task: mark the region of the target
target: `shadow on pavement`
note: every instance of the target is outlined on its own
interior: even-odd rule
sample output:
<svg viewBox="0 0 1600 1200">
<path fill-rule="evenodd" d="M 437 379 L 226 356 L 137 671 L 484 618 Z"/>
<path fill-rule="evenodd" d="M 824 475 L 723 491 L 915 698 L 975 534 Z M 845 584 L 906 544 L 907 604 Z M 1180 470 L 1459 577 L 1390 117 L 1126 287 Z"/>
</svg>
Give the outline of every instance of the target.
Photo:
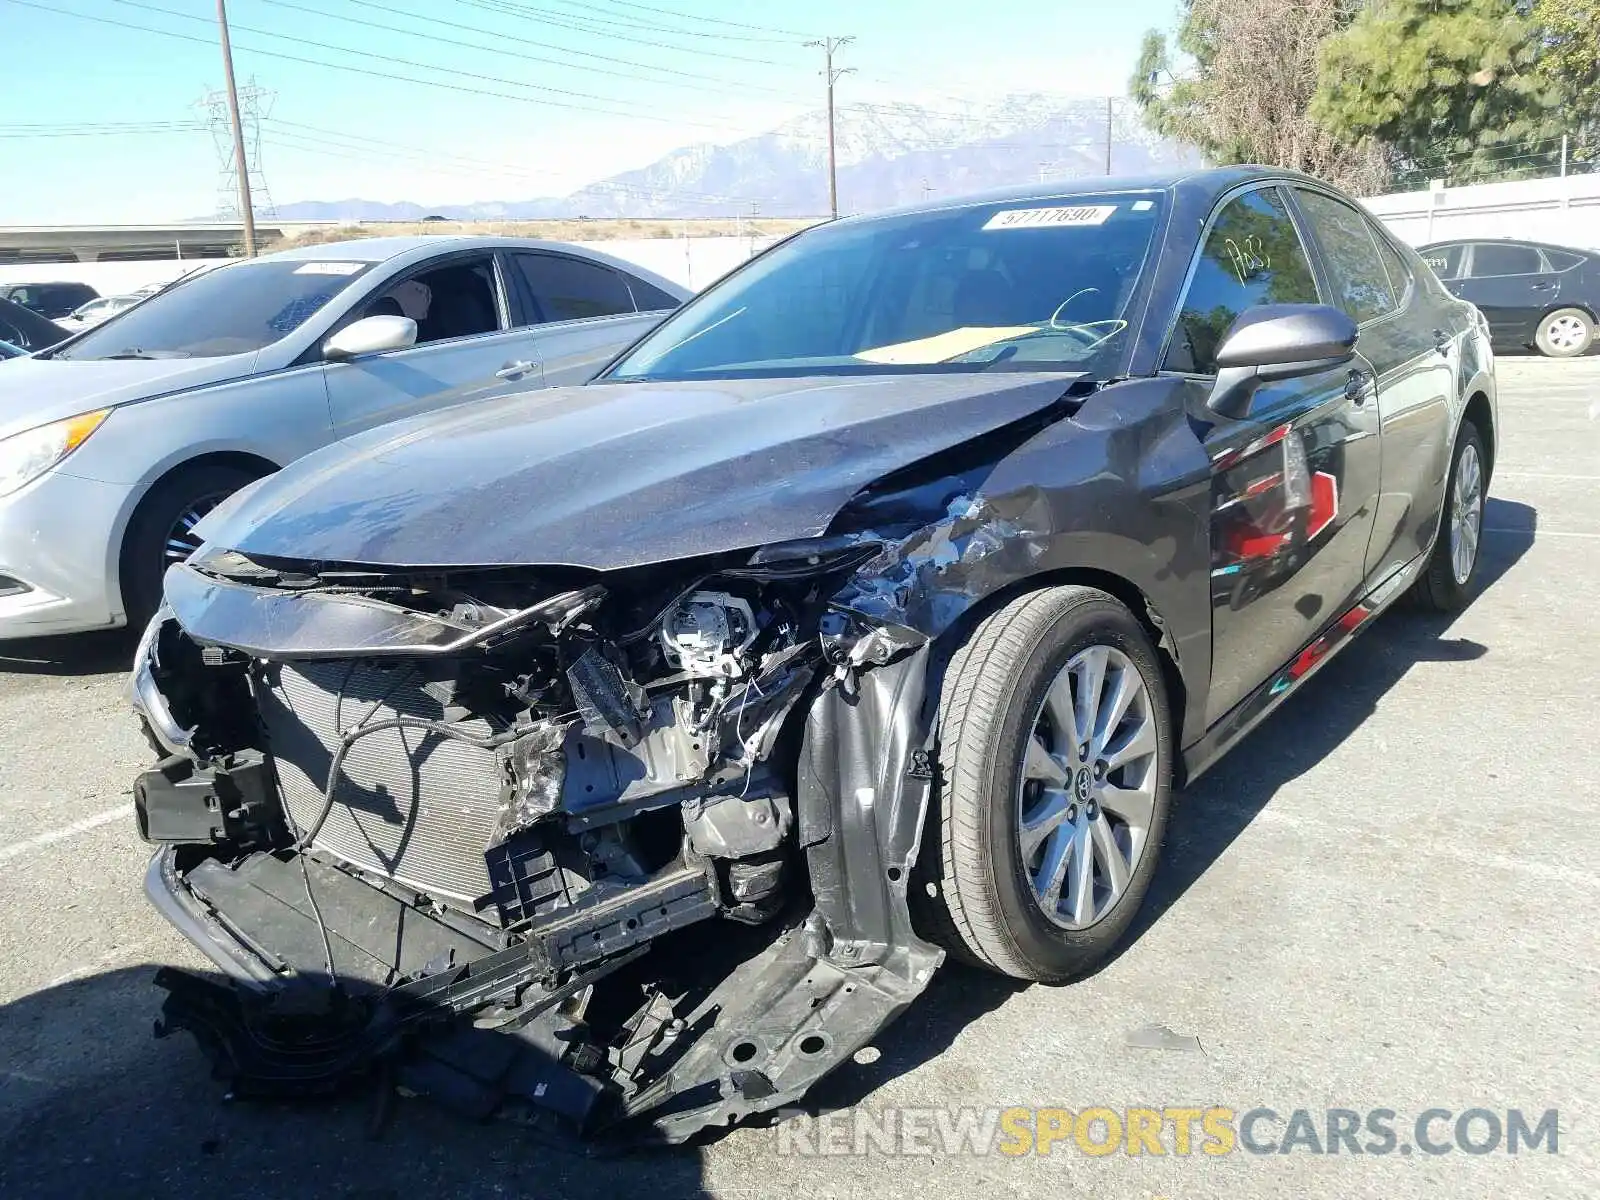
<svg viewBox="0 0 1600 1200">
<path fill-rule="evenodd" d="M 1490 648 L 1467 639 L 1444 637 L 1452 617 L 1420 614 L 1398 606 L 1383 616 L 1228 756 L 1174 802 L 1163 859 L 1141 913 L 1107 966 L 1161 918 L 1231 845 L 1282 786 L 1314 767 L 1373 713 L 1380 698 L 1418 662 L 1469 661 L 1490 652 Z M 946 965 L 917 1004 L 875 1041 L 882 1057 L 870 1066 L 847 1065 L 815 1087 L 804 1105 L 811 1110 L 856 1104 L 882 1083 L 942 1054 L 968 1024 L 997 1007 L 1026 985 L 978 971 Z M 1485 528 L 1516 531 L 1483 539 L 1480 596 L 1521 558 L 1537 535 L 1537 511 L 1528 505 L 1491 498 L 1486 502 Z"/>
<path fill-rule="evenodd" d="M 1492 652 L 1490 648 L 1471 640 L 1444 636 L 1453 617 L 1419 613 L 1398 605 L 1383 616 L 1223 760 L 1174 801 L 1162 864 L 1141 912 L 1123 945 L 1124 950 L 1149 928 L 1205 873 L 1285 784 L 1311 769 L 1372 715 L 1380 699 L 1417 663 L 1468 661 Z M 1484 528 L 1515 531 L 1482 539 L 1480 555 L 1480 599 L 1532 546 L 1537 532 L 1537 511 L 1528 505 L 1491 498 L 1485 503 Z"/>
<path fill-rule="evenodd" d="M 511 1121 L 476 1124 L 424 1100 L 398 1100 L 380 1137 L 373 1138 L 376 1088 L 334 1100 L 296 1104 L 226 1103 L 197 1045 L 186 1034 L 157 1042 L 151 1031 L 160 1006 L 151 964 L 66 982 L 0 1007 L 0 1194 L 11 1200 L 33 1197 L 227 1196 L 232 1200 L 326 1197 L 336 1200 L 412 1200 L 416 1197 L 540 1197 L 672 1200 L 703 1198 L 701 1158 L 695 1149 L 650 1151 L 624 1157 L 594 1158 L 553 1145 Z"/>
<path fill-rule="evenodd" d="M 78 676 L 128 671 L 137 642 L 137 635 L 129 629 L 115 629 L 45 638 L 0 640 L 0 673 Z"/>
</svg>

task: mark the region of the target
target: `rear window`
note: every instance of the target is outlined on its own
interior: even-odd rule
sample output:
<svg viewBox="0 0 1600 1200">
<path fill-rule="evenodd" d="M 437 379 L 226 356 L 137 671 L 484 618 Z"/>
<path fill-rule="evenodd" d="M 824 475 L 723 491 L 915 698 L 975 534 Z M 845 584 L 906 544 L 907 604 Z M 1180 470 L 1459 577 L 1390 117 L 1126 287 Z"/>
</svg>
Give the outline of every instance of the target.
<svg viewBox="0 0 1600 1200">
<path fill-rule="evenodd" d="M 1559 272 L 1568 270 L 1585 261 L 1584 256 L 1566 251 L 1546 248 L 1543 252 L 1552 269 Z"/>
<path fill-rule="evenodd" d="M 188 278 L 142 304 L 115 315 L 59 352 L 55 357 L 78 360 L 118 358 L 206 358 L 253 352 L 286 337 L 369 270 L 371 263 L 328 260 L 266 260 L 232 264 Z"/>
</svg>

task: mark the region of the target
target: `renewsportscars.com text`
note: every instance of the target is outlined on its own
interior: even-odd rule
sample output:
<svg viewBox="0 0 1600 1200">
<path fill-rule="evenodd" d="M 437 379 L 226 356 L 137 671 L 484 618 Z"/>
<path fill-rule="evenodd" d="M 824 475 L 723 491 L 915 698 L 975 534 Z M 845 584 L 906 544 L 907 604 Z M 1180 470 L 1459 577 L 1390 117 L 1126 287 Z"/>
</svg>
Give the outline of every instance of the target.
<svg viewBox="0 0 1600 1200">
<path fill-rule="evenodd" d="M 1050 1107 L 850 1109 L 813 1116 L 790 1111 L 775 1129 L 778 1153 L 807 1157 L 879 1155 L 998 1155 L 1014 1157 L 1068 1153 L 1098 1157 L 1116 1154 L 1129 1156 L 1316 1155 L 1409 1155 L 1559 1153 L 1559 1110 L 1428 1108 L 1409 1116 L 1388 1108 L 1277 1109 L 1261 1106 L 1244 1109 L 1218 1105 L 1071 1109 Z"/>
</svg>

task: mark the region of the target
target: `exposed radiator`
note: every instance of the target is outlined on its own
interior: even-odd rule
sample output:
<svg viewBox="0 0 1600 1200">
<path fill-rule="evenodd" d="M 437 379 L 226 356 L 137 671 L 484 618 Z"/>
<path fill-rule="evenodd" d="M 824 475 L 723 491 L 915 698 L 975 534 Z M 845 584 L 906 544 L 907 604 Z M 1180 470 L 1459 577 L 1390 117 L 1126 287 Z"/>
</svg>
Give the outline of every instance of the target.
<svg viewBox="0 0 1600 1200">
<path fill-rule="evenodd" d="M 499 811 L 503 773 L 494 753 L 418 729 L 391 729 L 370 734 L 355 742 L 344 760 L 334 805 L 314 845 L 361 868 L 383 874 L 435 897 L 469 907 L 491 890 L 484 854 Z M 427 683 L 414 663 L 360 660 L 271 665 L 257 698 L 286 803 L 302 831 L 316 820 L 339 732 L 399 715 L 441 720 L 449 694 L 449 684 Z M 485 737 L 494 730 L 485 720 L 473 719 L 456 723 L 464 733 Z"/>
</svg>

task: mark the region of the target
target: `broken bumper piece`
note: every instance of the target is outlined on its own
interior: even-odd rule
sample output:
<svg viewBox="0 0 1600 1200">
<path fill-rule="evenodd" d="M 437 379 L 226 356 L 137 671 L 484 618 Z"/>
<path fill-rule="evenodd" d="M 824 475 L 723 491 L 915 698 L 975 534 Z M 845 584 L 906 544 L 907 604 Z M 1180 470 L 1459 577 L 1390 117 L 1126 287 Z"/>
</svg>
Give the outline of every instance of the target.
<svg viewBox="0 0 1600 1200">
<path fill-rule="evenodd" d="M 759 946 L 748 935 L 705 956 L 711 973 L 735 959 L 721 980 L 662 979 L 645 940 L 566 971 L 559 987 L 541 983 L 576 931 L 499 948 L 313 857 L 304 863 L 328 923 L 339 984 L 330 988 L 299 862 L 261 852 L 231 866 L 206 857 L 185 872 L 182 847 L 168 847 L 153 857 L 146 890 L 162 913 L 209 956 L 225 977 L 167 967 L 155 979 L 167 993 L 156 1035 L 186 1031 L 195 1037 L 234 1097 L 283 1100 L 331 1094 L 375 1078 L 476 1120 L 506 1113 L 555 1133 L 582 1139 L 671 1142 L 797 1101 L 815 1080 L 853 1054 L 923 991 L 939 952 L 840 947 L 842 958 L 870 957 L 875 963 L 836 961 L 822 951 L 827 938 L 816 916 Z M 639 1004 L 625 1014 L 614 1005 L 624 997 Z"/>
</svg>

